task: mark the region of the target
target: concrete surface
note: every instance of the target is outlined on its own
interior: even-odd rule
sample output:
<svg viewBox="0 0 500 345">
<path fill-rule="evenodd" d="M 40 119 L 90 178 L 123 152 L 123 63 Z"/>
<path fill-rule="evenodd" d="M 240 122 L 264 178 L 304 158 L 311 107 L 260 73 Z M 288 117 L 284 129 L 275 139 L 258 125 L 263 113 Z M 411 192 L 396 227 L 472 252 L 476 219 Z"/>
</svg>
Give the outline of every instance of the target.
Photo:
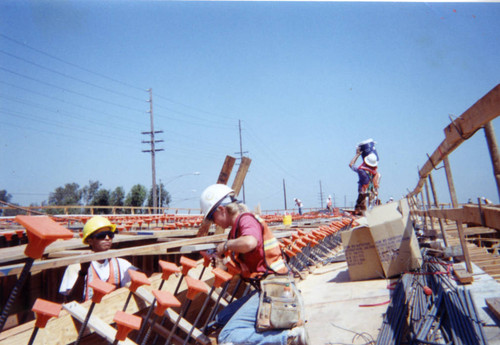
<svg viewBox="0 0 500 345">
<path fill-rule="evenodd" d="M 335 344 L 365 344 L 372 340 L 376 340 L 383 318 L 383 314 L 387 308 L 388 304 L 376 305 L 381 303 L 388 302 L 390 298 L 390 292 L 387 288 L 391 281 L 383 279 L 351 282 L 348 274 L 346 262 L 330 263 L 320 268 L 316 268 L 314 272 L 309 274 L 307 279 L 298 283 L 303 296 L 308 320 L 306 325 L 312 345 Z"/>
</svg>

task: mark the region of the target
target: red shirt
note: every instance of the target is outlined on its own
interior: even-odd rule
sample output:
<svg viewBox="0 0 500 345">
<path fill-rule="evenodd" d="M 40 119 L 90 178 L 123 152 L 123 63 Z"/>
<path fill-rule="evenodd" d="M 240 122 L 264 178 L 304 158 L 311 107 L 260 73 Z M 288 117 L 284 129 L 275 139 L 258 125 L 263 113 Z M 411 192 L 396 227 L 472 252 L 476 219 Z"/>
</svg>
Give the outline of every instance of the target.
<svg viewBox="0 0 500 345">
<path fill-rule="evenodd" d="M 246 216 L 242 213 L 236 220 L 235 224 L 234 224 L 230 234 L 230 238 L 234 238 L 236 227 L 239 223 L 239 227 L 237 233 L 238 237 L 245 236 L 252 236 L 257 239 L 257 247 L 253 250 L 244 254 L 240 254 L 240 258 L 248 267 L 251 272 L 266 272 L 266 267 L 264 257 L 262 226 L 255 218 L 249 215 Z"/>
</svg>

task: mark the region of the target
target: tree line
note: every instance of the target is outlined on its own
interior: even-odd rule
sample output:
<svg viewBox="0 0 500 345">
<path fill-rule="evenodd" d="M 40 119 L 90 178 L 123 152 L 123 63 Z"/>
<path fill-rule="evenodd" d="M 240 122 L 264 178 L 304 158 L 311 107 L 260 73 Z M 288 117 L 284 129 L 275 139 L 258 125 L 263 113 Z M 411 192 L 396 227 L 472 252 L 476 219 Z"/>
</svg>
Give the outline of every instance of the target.
<svg viewBox="0 0 500 345">
<path fill-rule="evenodd" d="M 54 191 L 49 194 L 49 198 L 40 205 L 36 205 L 32 204 L 31 206 L 76 206 L 80 205 L 85 206 L 136 207 L 153 206 L 153 194 L 152 187 L 149 191 L 144 185 L 136 184 L 126 193 L 123 187 L 116 187 L 114 190 L 102 188 L 102 184 L 98 181 L 90 180 L 88 185 L 82 187 L 77 183 L 67 183 L 63 186 L 57 187 Z M 171 200 L 170 194 L 165 188 L 162 182 L 157 187 L 157 207 L 169 207 Z M 12 195 L 6 190 L 0 190 L 0 201 L 10 203 L 12 199 Z M 13 210 L 7 210 L 0 215 L 7 216 L 19 214 Z"/>
</svg>

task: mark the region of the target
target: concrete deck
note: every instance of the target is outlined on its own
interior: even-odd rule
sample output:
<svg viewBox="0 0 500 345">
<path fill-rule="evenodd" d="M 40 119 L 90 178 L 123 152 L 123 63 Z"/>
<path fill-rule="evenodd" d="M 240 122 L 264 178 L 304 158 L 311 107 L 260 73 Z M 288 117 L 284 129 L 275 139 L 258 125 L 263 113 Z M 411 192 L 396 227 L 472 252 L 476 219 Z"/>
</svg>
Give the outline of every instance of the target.
<svg viewBox="0 0 500 345">
<path fill-rule="evenodd" d="M 382 279 L 352 282 L 349 277 L 346 261 L 337 263 L 332 263 L 317 269 L 298 285 L 303 295 L 308 321 L 306 325 L 312 345 L 335 344 L 365 344 L 372 340 L 376 340 L 388 304 L 375 305 L 389 301 L 391 292 L 387 288 L 390 283 L 389 280 Z M 371 305 L 366 307 L 361 305 Z"/>
</svg>

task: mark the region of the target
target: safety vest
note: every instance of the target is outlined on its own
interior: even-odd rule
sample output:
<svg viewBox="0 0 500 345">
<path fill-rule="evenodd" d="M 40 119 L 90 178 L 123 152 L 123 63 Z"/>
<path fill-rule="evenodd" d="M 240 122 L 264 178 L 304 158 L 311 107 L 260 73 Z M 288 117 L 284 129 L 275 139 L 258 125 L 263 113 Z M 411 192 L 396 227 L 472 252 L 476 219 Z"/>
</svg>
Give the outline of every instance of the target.
<svg viewBox="0 0 500 345">
<path fill-rule="evenodd" d="M 361 187 L 363 192 L 366 193 L 374 189 L 374 179 L 377 174 L 378 174 L 377 169 L 376 167 L 372 168 L 363 163 L 357 168 L 360 170 L 366 171 L 369 178 L 369 183 L 364 185 Z"/>
<path fill-rule="evenodd" d="M 119 287 L 121 286 L 120 271 L 118 260 L 115 258 L 110 258 L 109 261 L 109 277 L 106 282 L 114 285 Z M 89 268 L 85 283 L 85 300 L 90 300 L 93 295 L 93 288 L 89 287 L 89 283 L 96 279 L 100 279 L 97 273 L 92 264 L 89 267 Z"/>
<path fill-rule="evenodd" d="M 261 225 L 263 240 L 264 261 L 266 268 L 266 272 L 251 272 L 248 266 L 244 262 L 240 254 L 236 255 L 232 251 L 230 257 L 236 265 L 240 268 L 242 277 L 246 279 L 257 280 L 262 278 L 271 273 L 278 274 L 288 274 L 288 269 L 283 258 L 279 242 L 268 227 L 264 220 L 257 216 L 251 213 L 243 213 L 238 218 L 236 227 L 229 234 L 229 239 L 234 239 L 238 237 L 239 223 L 243 216 L 253 216 L 259 223 Z"/>
</svg>

